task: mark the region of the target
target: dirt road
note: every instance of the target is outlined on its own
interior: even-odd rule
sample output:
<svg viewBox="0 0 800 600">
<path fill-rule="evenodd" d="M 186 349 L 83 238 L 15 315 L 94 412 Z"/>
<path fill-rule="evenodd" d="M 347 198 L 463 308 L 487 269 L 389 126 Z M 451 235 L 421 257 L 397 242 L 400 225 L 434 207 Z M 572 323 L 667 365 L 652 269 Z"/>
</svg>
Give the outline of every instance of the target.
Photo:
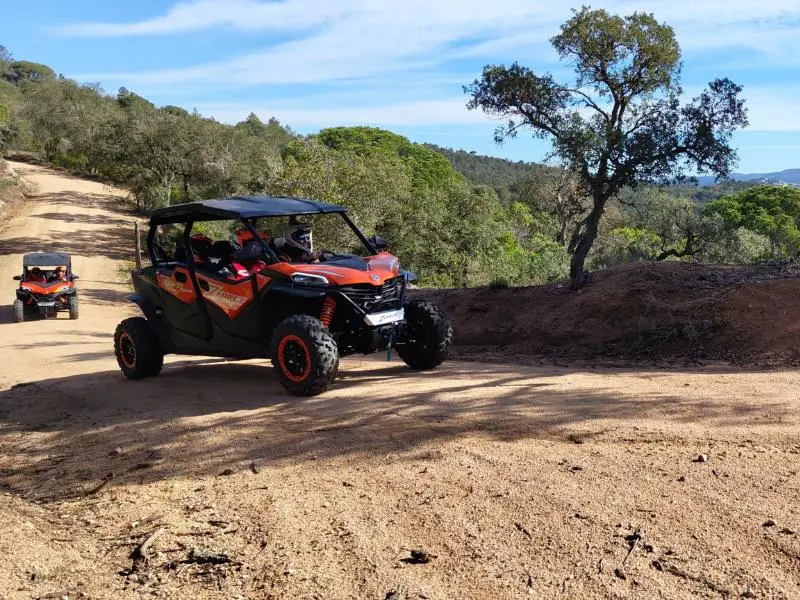
<svg viewBox="0 0 800 600">
<path fill-rule="evenodd" d="M 14 166 L 39 187 L 39 195 L 0 235 L 0 285 L 3 295 L 0 333 L 0 598 L 386 598 L 735 598 L 800 598 L 800 377 L 793 371 L 745 372 L 721 366 L 702 370 L 563 369 L 452 362 L 436 373 L 413 374 L 397 361 L 346 360 L 337 387 L 322 396 L 300 400 L 287 397 L 264 363 L 170 357 L 161 377 L 141 382 L 124 381 L 112 355 L 112 331 L 129 312 L 118 272 L 130 255 L 127 239 L 131 217 L 119 211 L 111 189 L 22 164 Z M 80 319 L 11 324 L 10 306 L 21 253 L 35 248 L 73 252 L 83 300 Z M 145 558 L 132 559 L 132 551 L 155 533 Z M 410 550 L 421 549 L 428 555 L 413 561 Z"/>
</svg>

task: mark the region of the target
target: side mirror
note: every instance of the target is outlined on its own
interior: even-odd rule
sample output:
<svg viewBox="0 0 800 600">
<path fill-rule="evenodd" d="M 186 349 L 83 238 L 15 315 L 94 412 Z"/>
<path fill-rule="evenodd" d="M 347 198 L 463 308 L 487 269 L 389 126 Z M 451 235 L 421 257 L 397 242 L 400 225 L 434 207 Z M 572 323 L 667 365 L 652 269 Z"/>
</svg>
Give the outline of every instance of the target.
<svg viewBox="0 0 800 600">
<path fill-rule="evenodd" d="M 13 275 L 13 280 L 17 281 L 21 281 L 22 280 L 22 276 L 20 275 L 15 275 L 14 277 Z"/>
<path fill-rule="evenodd" d="M 387 245 L 388 245 L 386 241 L 382 236 L 374 235 L 369 238 L 370 243 L 379 251 L 386 249 Z"/>
<path fill-rule="evenodd" d="M 72 280 L 76 280 L 81 278 L 78 275 L 74 274 L 71 276 Z"/>
</svg>

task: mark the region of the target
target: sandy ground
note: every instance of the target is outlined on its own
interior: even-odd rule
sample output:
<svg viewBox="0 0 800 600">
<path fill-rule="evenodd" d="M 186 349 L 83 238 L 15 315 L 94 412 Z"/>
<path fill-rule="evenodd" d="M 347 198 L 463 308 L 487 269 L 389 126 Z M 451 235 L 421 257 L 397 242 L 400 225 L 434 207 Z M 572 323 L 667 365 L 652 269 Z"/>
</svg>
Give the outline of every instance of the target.
<svg viewBox="0 0 800 600">
<path fill-rule="evenodd" d="M 131 311 L 118 273 L 130 253 L 131 217 L 120 211 L 109 188 L 20 163 L 13 167 L 38 186 L 39 194 L 0 234 L 0 278 L 4 295 L 0 326 L 0 598 L 394 598 L 800 598 L 800 397 L 800 378 L 795 371 L 748 371 L 720 366 L 691 370 L 551 368 L 454 361 L 435 372 L 420 375 L 382 357 L 344 361 L 341 378 L 330 392 L 308 400 L 286 397 L 266 363 L 170 357 L 161 377 L 140 382 L 123 380 L 111 351 L 115 324 Z M 82 295 L 81 318 L 12 324 L 10 307 L 21 254 L 37 248 L 73 252 Z M 134 551 L 153 534 L 157 534 L 139 559 Z"/>
</svg>

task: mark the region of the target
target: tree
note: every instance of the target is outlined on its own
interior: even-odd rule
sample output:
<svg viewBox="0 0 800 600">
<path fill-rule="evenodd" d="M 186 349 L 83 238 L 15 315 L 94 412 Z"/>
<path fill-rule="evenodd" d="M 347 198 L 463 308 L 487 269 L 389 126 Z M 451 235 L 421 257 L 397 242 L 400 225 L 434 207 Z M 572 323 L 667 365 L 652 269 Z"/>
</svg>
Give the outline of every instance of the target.
<svg viewBox="0 0 800 600">
<path fill-rule="evenodd" d="M 579 174 L 593 201 L 572 247 L 570 275 L 575 288 L 586 282 L 585 260 L 596 238 L 606 204 L 625 186 L 634 187 L 642 183 L 681 179 L 689 167 L 721 177 L 729 173 L 738 158 L 730 143 L 733 130 L 748 125 L 743 101 L 739 97 L 742 88 L 727 79 L 717 79 L 687 105 L 680 106 L 680 50 L 672 28 L 657 21 L 652 14 L 635 13 L 622 17 L 584 7 L 565 23 L 551 42 L 561 58 L 573 64 L 576 75 L 573 83 L 558 83 L 551 74 L 537 75 L 533 70 L 516 64 L 484 67 L 482 78 L 463 88 L 471 97 L 467 106 L 507 120 L 495 133 L 497 143 L 514 136 L 524 127 L 532 128 L 535 137 L 552 139 L 554 155 Z"/>
<path fill-rule="evenodd" d="M 7 80 L 16 85 L 20 85 L 26 82 L 40 82 L 50 80 L 54 80 L 56 76 L 55 72 L 49 67 L 43 64 L 26 61 L 13 61 L 8 64 L 8 67 L 3 76 Z"/>
<path fill-rule="evenodd" d="M 120 107 L 127 110 L 154 110 L 155 106 L 152 102 L 135 93 L 130 91 L 124 87 L 118 89 L 117 100 Z"/>
<path fill-rule="evenodd" d="M 743 227 L 768 238 L 771 252 L 773 258 L 782 258 L 797 257 L 800 252 L 800 190 L 786 186 L 773 186 L 763 185 L 748 189 L 738 194 L 723 197 L 708 204 L 706 212 L 713 215 L 719 215 L 729 227 L 736 228 Z"/>
<path fill-rule="evenodd" d="M 652 254 L 646 258 L 661 261 L 671 257 L 680 259 L 699 257 L 707 253 L 711 246 L 722 243 L 726 235 L 721 219 L 704 212 L 692 198 L 649 187 L 642 187 L 637 190 L 625 190 L 620 194 L 619 201 L 625 206 L 631 207 L 630 225 L 652 235 Z"/>
<path fill-rule="evenodd" d="M 569 169 L 563 166 L 559 169 L 538 169 L 523 181 L 520 199 L 537 212 L 551 217 L 555 223 L 554 240 L 568 249 L 573 247 L 577 242 L 583 222 L 589 211 L 589 196 L 580 177 Z"/>
<path fill-rule="evenodd" d="M 403 163 L 411 168 L 414 186 L 421 188 L 438 188 L 462 179 L 443 155 L 422 145 L 413 143 L 403 136 L 377 128 L 359 126 L 361 127 L 337 127 L 320 130 L 318 137 L 322 143 L 332 149 L 349 152 L 358 155 L 382 154 L 399 157 Z"/>
<path fill-rule="evenodd" d="M 263 123 L 252 111 L 245 120 L 237 123 L 236 129 L 246 132 L 255 137 L 273 146 L 277 149 L 281 150 L 292 140 L 294 136 L 290 128 L 282 126 L 277 118 L 271 117 L 267 123 Z"/>
<path fill-rule="evenodd" d="M 13 61 L 13 57 L 6 47 L 0 44 L 0 80 L 9 81 L 13 76 L 10 66 Z"/>
</svg>

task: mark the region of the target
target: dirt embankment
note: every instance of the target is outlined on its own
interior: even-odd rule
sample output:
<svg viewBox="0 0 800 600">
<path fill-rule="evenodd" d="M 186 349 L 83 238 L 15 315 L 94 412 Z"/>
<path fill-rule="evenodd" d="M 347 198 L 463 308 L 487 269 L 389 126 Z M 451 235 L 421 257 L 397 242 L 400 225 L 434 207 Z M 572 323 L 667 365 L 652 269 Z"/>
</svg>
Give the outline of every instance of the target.
<svg viewBox="0 0 800 600">
<path fill-rule="evenodd" d="M 11 165 L 0 157 L 0 219 L 6 219 L 18 208 L 26 193 L 32 192 L 33 188 L 22 179 Z M 4 224 L 0 221 L 0 230 Z"/>
<path fill-rule="evenodd" d="M 457 344 L 456 353 L 464 357 L 481 356 L 528 358 L 539 356 L 562 359 L 691 360 L 722 360 L 731 362 L 779 366 L 800 364 L 800 271 L 791 267 L 729 267 L 675 263 L 635 263 L 593 275 L 592 283 L 576 293 L 563 285 L 548 285 L 523 288 L 420 291 L 420 295 L 430 298 L 444 306 L 453 320 Z"/>
</svg>

